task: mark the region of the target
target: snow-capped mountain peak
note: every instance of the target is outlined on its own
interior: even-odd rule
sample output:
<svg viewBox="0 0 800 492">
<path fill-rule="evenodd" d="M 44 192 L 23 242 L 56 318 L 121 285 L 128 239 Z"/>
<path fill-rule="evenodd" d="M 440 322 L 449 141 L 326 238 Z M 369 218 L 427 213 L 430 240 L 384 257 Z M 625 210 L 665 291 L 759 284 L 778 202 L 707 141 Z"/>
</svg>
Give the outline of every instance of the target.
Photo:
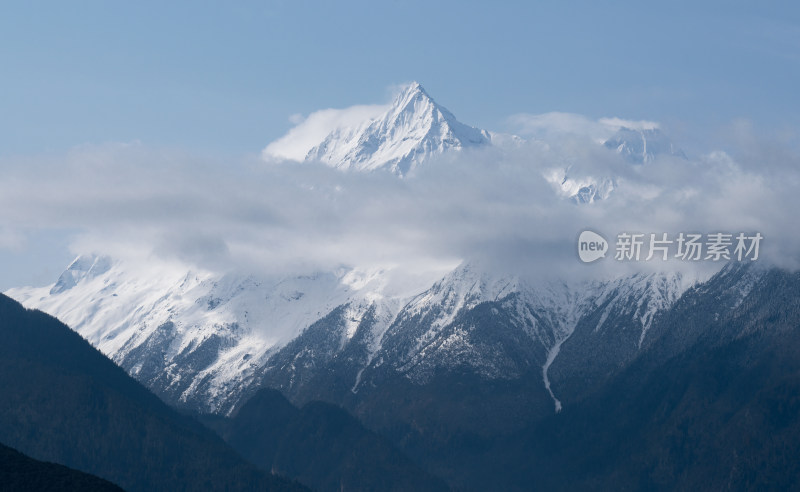
<svg viewBox="0 0 800 492">
<path fill-rule="evenodd" d="M 309 161 L 321 161 L 335 168 L 368 171 L 386 169 L 397 175 L 404 176 L 427 158 L 448 151 L 490 144 L 491 138 L 488 132 L 461 123 L 445 108 L 436 103 L 419 83 L 414 82 L 403 89 L 395 98 L 392 104 L 383 114 L 356 127 L 339 128 L 330 133 L 322 142 L 311 149 L 305 159 Z"/>
<path fill-rule="evenodd" d="M 60 293 L 70 289 L 86 278 L 93 278 L 106 272 L 111 268 L 111 260 L 108 256 L 90 255 L 81 255 L 76 258 L 60 276 L 49 292 L 51 295 Z"/>
<path fill-rule="evenodd" d="M 683 159 L 688 158 L 658 127 L 642 127 L 632 128 L 620 126 L 611 137 L 603 142 L 604 147 L 613 150 L 630 163 L 635 165 L 651 163 L 660 157 L 665 156 Z M 590 176 L 574 173 L 570 167 L 549 169 L 544 173 L 544 177 L 561 196 L 569 198 L 576 203 L 583 204 L 608 199 L 618 186 L 616 177 L 610 176 Z"/>
<path fill-rule="evenodd" d="M 609 139 L 604 143 L 605 147 L 615 150 L 629 161 L 638 164 L 652 162 L 658 155 L 666 155 L 686 159 L 685 154 L 678 148 L 657 128 L 649 128 L 635 129 L 622 127 Z"/>
</svg>

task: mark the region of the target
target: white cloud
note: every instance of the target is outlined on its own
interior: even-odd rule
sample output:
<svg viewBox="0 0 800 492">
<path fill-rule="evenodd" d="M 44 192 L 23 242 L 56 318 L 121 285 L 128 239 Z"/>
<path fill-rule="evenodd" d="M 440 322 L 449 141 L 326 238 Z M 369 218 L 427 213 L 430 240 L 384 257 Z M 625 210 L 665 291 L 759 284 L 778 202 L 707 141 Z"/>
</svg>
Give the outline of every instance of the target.
<svg viewBox="0 0 800 492">
<path fill-rule="evenodd" d="M 288 159 L 289 160 L 302 161 L 312 148 L 323 141 L 326 136 L 337 128 L 353 126 L 361 124 L 380 115 L 388 109 L 388 105 L 358 105 L 342 109 L 325 109 L 311 113 L 308 117 L 303 119 L 301 115 L 292 115 L 289 120 L 296 125 L 286 135 L 271 143 L 263 150 L 262 154 L 265 159 L 278 160 Z"/>
<path fill-rule="evenodd" d="M 624 231 L 653 232 L 761 232 L 765 237 L 761 258 L 791 268 L 800 265 L 800 236 L 794 212 L 800 205 L 800 157 L 794 149 L 755 139 L 741 139 L 748 147 L 727 153 L 713 152 L 697 160 L 659 159 L 645 166 L 633 166 L 586 137 L 524 143 L 516 148 L 462 152 L 426 163 L 415 176 L 400 181 L 390 174 L 341 172 L 319 164 L 297 165 L 288 161 L 265 167 L 260 161 L 222 162 L 185 154 L 149 149 L 141 145 L 114 145 L 80 148 L 65 156 L 39 159 L 2 159 L 4 178 L 0 183 L 0 236 L 13 239 L 19 230 L 67 228 L 85 231 L 74 242 L 75 250 L 179 259 L 214 270 L 234 269 L 300 272 L 343 265 L 389 265 L 410 269 L 452 264 L 463 258 L 483 258 L 514 270 L 563 275 L 613 274 L 618 265 L 611 261 L 591 268 L 577 262 L 574 251 L 577 234 L 587 227 L 610 236 Z M 548 170 L 567 165 L 576 176 L 614 176 L 618 185 L 610 199 L 580 207 L 559 196 L 545 177 Z M 657 268 L 662 265 L 641 263 L 623 268 Z"/>
<path fill-rule="evenodd" d="M 294 125 L 298 125 L 304 121 L 305 117 L 300 113 L 295 113 L 291 115 L 290 115 L 288 119 L 290 123 Z"/>
<path fill-rule="evenodd" d="M 637 121 L 633 120 L 628 120 L 614 117 L 612 118 L 601 118 L 597 121 L 601 124 L 613 129 L 617 130 L 621 128 L 626 128 L 636 130 L 652 130 L 659 129 L 660 125 L 656 122 L 641 120 Z"/>
<path fill-rule="evenodd" d="M 587 137 L 595 141 L 605 141 L 622 128 L 627 128 L 635 130 L 648 130 L 657 129 L 661 126 L 657 122 L 628 120 L 615 117 L 594 120 L 579 114 L 559 112 L 552 112 L 541 114 L 531 114 L 521 113 L 508 118 L 508 122 L 516 133 L 522 136 L 542 139 L 546 140 L 570 135 L 574 136 Z"/>
<path fill-rule="evenodd" d="M 603 135 L 610 136 L 610 130 L 603 125 L 582 115 L 571 113 L 551 112 L 535 115 L 522 113 L 510 117 L 509 122 L 518 134 L 528 137 L 547 138 L 554 135 L 572 134 L 585 136 L 596 137 Z"/>
<path fill-rule="evenodd" d="M 20 231 L 5 227 L 0 226 L 0 250 L 5 250 L 18 251 L 24 247 L 26 243 L 25 235 Z"/>
</svg>

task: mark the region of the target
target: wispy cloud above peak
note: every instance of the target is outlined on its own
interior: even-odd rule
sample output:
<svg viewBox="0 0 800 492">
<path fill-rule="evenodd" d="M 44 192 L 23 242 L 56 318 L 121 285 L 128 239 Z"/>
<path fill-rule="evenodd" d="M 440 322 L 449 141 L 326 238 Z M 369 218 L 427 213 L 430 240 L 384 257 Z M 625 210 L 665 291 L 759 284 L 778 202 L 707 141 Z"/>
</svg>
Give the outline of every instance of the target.
<svg viewBox="0 0 800 492">
<path fill-rule="evenodd" d="M 660 128 L 660 124 L 656 122 L 641 120 L 637 121 L 633 120 L 628 120 L 614 117 L 612 118 L 600 118 L 598 122 L 611 128 L 618 129 L 626 128 L 633 130 L 656 130 Z"/>
<path fill-rule="evenodd" d="M 640 131 L 661 129 L 658 122 L 639 120 L 631 120 L 614 117 L 606 117 L 595 120 L 580 114 L 561 112 L 550 112 L 541 114 L 533 114 L 521 113 L 512 116 L 507 120 L 513 131 L 524 137 L 545 139 L 568 135 L 587 137 L 596 141 L 603 142 L 621 129 L 627 129 Z"/>
<path fill-rule="evenodd" d="M 310 150 L 321 142 L 333 131 L 342 128 L 357 126 L 377 117 L 388 109 L 390 105 L 357 105 L 342 109 L 325 109 L 314 112 L 304 118 L 298 115 L 292 115 L 290 121 L 296 124 L 287 134 L 267 145 L 261 155 L 267 160 L 286 160 L 303 161 Z"/>
</svg>

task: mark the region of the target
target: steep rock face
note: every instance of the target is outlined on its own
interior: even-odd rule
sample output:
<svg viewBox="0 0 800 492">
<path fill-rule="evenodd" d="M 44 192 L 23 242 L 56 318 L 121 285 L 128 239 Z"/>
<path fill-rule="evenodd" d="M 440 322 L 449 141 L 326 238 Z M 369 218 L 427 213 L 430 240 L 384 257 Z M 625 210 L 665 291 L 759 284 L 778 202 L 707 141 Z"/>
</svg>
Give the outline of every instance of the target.
<svg viewBox="0 0 800 492">
<path fill-rule="evenodd" d="M 277 352 L 260 372 L 260 385 L 280 389 L 286 393 L 294 396 L 296 401 L 306 402 L 317 399 L 339 402 L 341 396 L 357 386 L 364 367 L 368 365 L 380 347 L 383 335 L 394 317 L 396 310 L 386 304 L 350 303 L 337 307 L 326 316 L 311 325 L 299 336 Z"/>
<path fill-rule="evenodd" d="M 321 161 L 335 168 L 368 171 L 383 169 L 401 176 L 406 175 L 427 158 L 450 151 L 491 144 L 491 138 L 488 132 L 462 124 L 445 108 L 437 104 L 427 93 L 421 85 L 415 82 L 407 87 L 396 97 L 391 106 L 384 114 L 359 126 L 336 129 L 321 142 L 309 151 L 306 160 Z"/>
<path fill-rule="evenodd" d="M 577 401 L 629 363 L 654 339 L 650 331 L 656 319 L 671 309 L 685 291 L 694 284 L 694 280 L 674 273 L 666 274 L 640 274 L 597 285 L 591 303 L 576 324 L 571 335 L 559 348 L 558 356 L 554 358 L 547 372 L 550 382 L 564 404 Z"/>
</svg>

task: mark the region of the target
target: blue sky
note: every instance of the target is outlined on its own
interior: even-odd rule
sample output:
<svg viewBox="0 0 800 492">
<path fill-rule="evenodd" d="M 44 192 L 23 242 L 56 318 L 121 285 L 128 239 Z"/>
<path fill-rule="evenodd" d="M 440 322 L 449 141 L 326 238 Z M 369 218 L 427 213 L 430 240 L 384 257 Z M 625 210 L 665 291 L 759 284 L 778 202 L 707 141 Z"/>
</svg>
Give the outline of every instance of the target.
<svg viewBox="0 0 800 492">
<path fill-rule="evenodd" d="M 430 94 L 468 124 L 496 131 L 514 131 L 509 118 L 516 113 L 572 112 L 593 118 L 608 117 L 657 121 L 683 146 L 713 147 L 724 144 L 727 129 L 744 120 L 758 132 L 794 138 L 800 125 L 797 89 L 800 85 L 800 8 L 796 2 L 546 2 L 398 1 L 380 2 L 354 1 L 320 2 L 286 1 L 264 2 L 4 2 L 0 16 L 0 160 L 60 156 L 79 146 L 139 142 L 148 147 L 187 150 L 196 155 L 223 157 L 253 155 L 291 128 L 290 116 L 326 108 L 386 102 L 394 85 L 418 79 Z M 66 249 L 71 230 L 54 227 L 23 231 L 22 247 L 0 250 L 0 288 L 52 280 L 70 256 Z M 0 212 L 0 237 L 4 219 Z"/>
<path fill-rule="evenodd" d="M 58 151 L 86 143 L 139 140 L 147 144 L 235 154 L 257 151 L 290 128 L 289 115 L 323 108 L 385 102 L 390 85 L 418 79 L 430 93 L 467 123 L 501 131 L 513 113 L 575 112 L 594 117 L 610 116 L 654 120 L 690 131 L 722 126 L 734 118 L 748 118 L 764 129 L 779 128 L 797 124 L 797 87 L 800 80 L 800 12 L 795 2 L 435 2 L 413 1 L 369 2 L 80 2 L 6 2 L 0 16 L 0 64 L 3 73 L 0 100 L 0 151 L 5 155 Z"/>
</svg>

